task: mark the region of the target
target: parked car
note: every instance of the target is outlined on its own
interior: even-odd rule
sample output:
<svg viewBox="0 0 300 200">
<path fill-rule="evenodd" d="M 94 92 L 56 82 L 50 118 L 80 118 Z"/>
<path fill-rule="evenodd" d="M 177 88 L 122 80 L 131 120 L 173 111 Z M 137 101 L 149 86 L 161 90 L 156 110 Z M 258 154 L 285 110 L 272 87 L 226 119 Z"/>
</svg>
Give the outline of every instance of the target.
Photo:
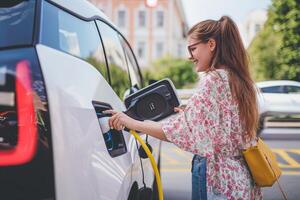
<svg viewBox="0 0 300 200">
<path fill-rule="evenodd" d="M 266 81 L 258 82 L 257 85 L 260 89 L 262 93 L 272 93 L 291 94 L 300 94 L 300 82 L 287 80 L 274 80 L 272 81 Z"/>
<path fill-rule="evenodd" d="M 265 100 L 266 111 L 274 113 L 299 114 L 300 114 L 300 82 L 292 81 L 276 80 L 278 81 L 270 81 L 258 82 L 257 85 L 261 92 L 262 92 L 264 100 Z"/>
<path fill-rule="evenodd" d="M 154 176 L 149 159 L 140 160 L 135 139 L 128 132 L 112 130 L 105 132 L 100 120 L 103 110 L 112 108 L 118 111 L 126 110 L 123 99 L 131 87 L 143 87 L 143 81 L 139 67 L 129 43 L 105 15 L 87 1 L 81 0 L 68 1 L 62 0 L 19 0 L 0 2 L 0 163 L 0 199 L 55 199 L 59 200 L 94 199 L 137 199 L 138 188 L 153 186 Z M 160 141 L 149 136 L 148 143 L 152 145 L 154 158 L 159 161 L 160 149 Z"/>
<path fill-rule="evenodd" d="M 261 114 L 260 125 L 260 130 L 265 130 L 264 133 L 273 133 L 276 135 L 282 135 L 286 136 L 291 135 L 294 137 L 296 132 L 299 132 L 300 116 L 300 82 L 285 80 L 275 80 L 273 81 L 268 81 L 258 82 L 257 86 L 260 90 L 262 95 L 263 111 Z"/>
</svg>

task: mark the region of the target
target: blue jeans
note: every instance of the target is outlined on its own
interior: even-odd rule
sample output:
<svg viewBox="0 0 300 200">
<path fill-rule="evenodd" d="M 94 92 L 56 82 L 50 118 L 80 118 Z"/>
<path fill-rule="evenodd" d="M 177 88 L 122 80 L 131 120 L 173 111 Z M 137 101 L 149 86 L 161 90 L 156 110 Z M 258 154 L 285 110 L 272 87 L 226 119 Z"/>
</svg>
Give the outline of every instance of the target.
<svg viewBox="0 0 300 200">
<path fill-rule="evenodd" d="M 207 196 L 206 179 L 206 158 L 198 155 L 194 155 L 192 162 L 192 200 L 207 200 Z"/>
</svg>

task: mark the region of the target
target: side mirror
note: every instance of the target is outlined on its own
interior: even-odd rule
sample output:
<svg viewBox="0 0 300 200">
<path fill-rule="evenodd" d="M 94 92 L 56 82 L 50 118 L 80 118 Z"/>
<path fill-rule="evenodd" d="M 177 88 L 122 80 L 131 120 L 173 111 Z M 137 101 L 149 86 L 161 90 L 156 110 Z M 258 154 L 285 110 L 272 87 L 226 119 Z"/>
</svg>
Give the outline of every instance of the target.
<svg viewBox="0 0 300 200">
<path fill-rule="evenodd" d="M 158 121 L 169 116 L 174 113 L 174 107 L 180 106 L 180 103 L 176 91 L 175 87 L 170 79 L 163 79 L 152 84 L 130 95 L 125 98 L 125 105 L 127 109 L 126 114 L 135 119 L 140 120 L 149 120 Z"/>
</svg>

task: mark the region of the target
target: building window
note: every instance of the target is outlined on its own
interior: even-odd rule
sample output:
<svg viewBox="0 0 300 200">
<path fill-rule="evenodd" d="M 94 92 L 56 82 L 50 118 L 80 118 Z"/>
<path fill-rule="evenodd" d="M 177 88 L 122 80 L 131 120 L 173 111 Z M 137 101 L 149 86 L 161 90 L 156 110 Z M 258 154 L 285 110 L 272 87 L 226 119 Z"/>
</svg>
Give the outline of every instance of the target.
<svg viewBox="0 0 300 200">
<path fill-rule="evenodd" d="M 137 50 L 138 56 L 140 59 L 144 59 L 145 57 L 145 45 L 146 47 L 145 42 L 138 42 L 137 45 Z"/>
<path fill-rule="evenodd" d="M 156 42 L 156 57 L 159 58 L 163 56 L 163 54 L 164 48 L 163 50 L 164 47 L 162 42 L 158 42 L 157 44 Z"/>
<path fill-rule="evenodd" d="M 255 33 L 258 33 L 260 31 L 261 27 L 259 24 L 255 24 L 255 31 L 254 29 Z"/>
<path fill-rule="evenodd" d="M 117 14 L 117 18 L 118 22 L 117 25 L 118 23 L 118 27 L 123 28 L 125 28 L 126 24 L 125 25 L 126 21 L 126 14 L 125 10 L 119 10 Z"/>
<path fill-rule="evenodd" d="M 164 25 L 164 15 L 163 11 L 157 11 L 156 14 L 156 26 L 159 27 L 163 27 Z"/>
<path fill-rule="evenodd" d="M 145 27 L 146 25 L 146 12 L 144 11 L 138 11 L 138 26 L 141 27 Z"/>
</svg>

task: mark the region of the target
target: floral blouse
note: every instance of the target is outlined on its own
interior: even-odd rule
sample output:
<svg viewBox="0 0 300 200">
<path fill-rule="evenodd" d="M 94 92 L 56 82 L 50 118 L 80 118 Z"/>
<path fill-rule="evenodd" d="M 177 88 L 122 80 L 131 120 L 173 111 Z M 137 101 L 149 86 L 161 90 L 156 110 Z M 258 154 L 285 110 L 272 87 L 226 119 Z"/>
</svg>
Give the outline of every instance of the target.
<svg viewBox="0 0 300 200">
<path fill-rule="evenodd" d="M 229 73 L 225 70 L 219 69 L 215 71 L 207 73 L 200 81 L 200 85 L 197 91 L 188 101 L 186 108 L 181 112 L 162 121 L 162 128 L 168 140 L 182 149 L 207 158 L 206 183 L 208 196 L 222 197 L 220 199 L 241 200 L 255 200 L 262 199 L 262 194 L 260 188 L 254 184 L 252 177 L 242 156 L 241 151 L 245 145 L 243 142 L 243 129 L 240 121 L 238 107 L 237 103 L 233 100 L 229 83 Z"/>
</svg>

